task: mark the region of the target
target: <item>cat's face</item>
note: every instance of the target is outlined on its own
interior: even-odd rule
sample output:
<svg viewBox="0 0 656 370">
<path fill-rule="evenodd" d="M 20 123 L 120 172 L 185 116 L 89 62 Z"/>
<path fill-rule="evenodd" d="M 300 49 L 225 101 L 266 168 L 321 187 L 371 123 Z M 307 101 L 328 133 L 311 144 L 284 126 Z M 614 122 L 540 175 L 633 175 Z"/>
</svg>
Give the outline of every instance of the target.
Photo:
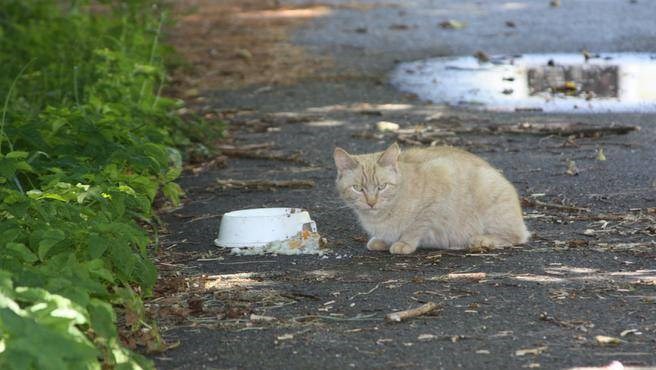
<svg viewBox="0 0 656 370">
<path fill-rule="evenodd" d="M 341 197 L 350 206 L 364 212 L 377 212 L 386 208 L 391 204 L 397 194 L 400 177 L 398 169 L 398 157 L 400 153 L 400 149 L 397 144 L 394 144 L 382 153 L 369 154 L 353 156 L 340 148 L 335 148 L 334 157 L 337 169 L 337 178 L 336 185 Z"/>
</svg>

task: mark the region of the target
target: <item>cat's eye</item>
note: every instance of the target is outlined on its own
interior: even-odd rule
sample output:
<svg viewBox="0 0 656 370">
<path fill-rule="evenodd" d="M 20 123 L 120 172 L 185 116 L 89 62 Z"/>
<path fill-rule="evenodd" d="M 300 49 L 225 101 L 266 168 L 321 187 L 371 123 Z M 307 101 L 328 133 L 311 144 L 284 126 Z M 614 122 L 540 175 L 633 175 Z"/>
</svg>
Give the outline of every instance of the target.
<svg viewBox="0 0 656 370">
<path fill-rule="evenodd" d="M 363 187 L 359 185 L 354 185 L 353 184 L 352 189 L 357 192 L 361 192 L 363 191 Z"/>
<path fill-rule="evenodd" d="M 386 183 L 382 183 L 384 184 L 379 184 L 378 186 L 378 190 L 381 191 L 387 188 L 388 184 Z"/>
</svg>

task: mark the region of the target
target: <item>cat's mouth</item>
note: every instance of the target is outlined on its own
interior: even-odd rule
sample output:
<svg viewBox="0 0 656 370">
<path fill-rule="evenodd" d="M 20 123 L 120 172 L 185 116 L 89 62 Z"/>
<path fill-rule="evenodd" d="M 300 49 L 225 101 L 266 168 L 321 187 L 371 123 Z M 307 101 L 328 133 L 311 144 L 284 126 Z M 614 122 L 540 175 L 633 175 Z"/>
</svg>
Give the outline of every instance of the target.
<svg viewBox="0 0 656 370">
<path fill-rule="evenodd" d="M 367 206 L 360 207 L 361 210 L 364 211 L 372 213 L 378 212 L 380 209 L 380 207 L 375 206 L 377 205 L 371 206 L 367 205 Z"/>
</svg>

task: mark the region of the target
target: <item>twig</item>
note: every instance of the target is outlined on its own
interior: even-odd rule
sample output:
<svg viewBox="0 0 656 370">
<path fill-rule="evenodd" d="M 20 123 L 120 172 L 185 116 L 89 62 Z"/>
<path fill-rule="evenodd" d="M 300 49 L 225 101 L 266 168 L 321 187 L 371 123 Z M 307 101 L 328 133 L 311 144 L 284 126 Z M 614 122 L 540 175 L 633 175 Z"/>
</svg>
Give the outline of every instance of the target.
<svg viewBox="0 0 656 370">
<path fill-rule="evenodd" d="M 305 298 L 316 301 L 321 299 L 318 296 L 310 294 L 297 291 L 288 291 L 286 292 L 280 292 L 279 295 L 283 297 L 295 300 L 298 300 L 295 298 Z"/>
<path fill-rule="evenodd" d="M 200 262 L 206 262 L 217 261 L 221 261 L 225 259 L 222 257 L 217 257 L 215 258 L 200 258 L 195 261 Z"/>
<path fill-rule="evenodd" d="M 219 214 L 212 215 L 208 214 L 206 214 L 204 215 L 198 216 L 186 221 L 185 223 L 190 223 L 202 220 L 210 219 L 220 217 L 222 216 Z"/>
<path fill-rule="evenodd" d="M 539 206 L 547 208 L 557 209 L 570 211 L 585 212 L 590 212 L 590 209 L 581 207 L 551 203 L 543 202 L 539 200 L 525 197 L 523 199 L 526 205 L 534 207 Z"/>
<path fill-rule="evenodd" d="M 315 187 L 315 182 L 311 180 L 281 180 L 277 181 L 271 180 L 235 180 L 229 179 L 227 180 L 217 180 L 217 185 L 223 189 L 248 189 L 269 190 L 278 188 L 299 189 L 305 189 Z"/>
<path fill-rule="evenodd" d="M 319 315 L 307 315 L 294 317 L 290 320 L 294 321 L 304 321 L 310 319 L 322 319 L 334 321 L 378 321 L 381 319 L 375 317 L 374 318 L 375 314 L 368 315 L 358 315 L 354 317 L 342 317 Z"/>
<path fill-rule="evenodd" d="M 237 332 L 248 331 L 257 330 L 265 330 L 270 328 L 268 327 L 243 327 L 245 328 L 241 328 L 234 331 Z"/>
<path fill-rule="evenodd" d="M 484 272 L 463 272 L 461 273 L 449 273 L 440 277 L 439 280 L 443 280 L 448 281 L 448 280 L 455 281 L 472 281 L 477 282 L 488 278 L 488 274 Z"/>
<path fill-rule="evenodd" d="M 374 291 L 380 287 L 380 283 L 377 284 L 377 285 L 368 291 L 366 292 L 361 292 L 357 293 L 353 296 L 348 299 L 351 300 L 352 300 L 357 297 L 363 295 L 368 295 L 372 293 Z"/>
<path fill-rule="evenodd" d="M 251 314 L 250 316 L 250 320 L 252 321 L 267 322 L 271 322 L 277 320 L 277 318 L 271 316 L 259 315 L 255 314 Z"/>
<path fill-rule="evenodd" d="M 226 144 L 220 144 L 216 146 L 216 149 L 220 150 L 227 155 L 231 155 L 234 154 L 239 155 L 239 154 L 255 150 L 262 149 L 270 148 L 275 144 L 272 142 L 267 142 L 263 143 L 260 143 L 243 145 L 238 147 L 238 146 Z"/>
<path fill-rule="evenodd" d="M 394 322 L 400 322 L 407 319 L 416 317 L 424 315 L 429 313 L 433 311 L 439 307 L 439 305 L 433 302 L 429 302 L 425 304 L 416 308 L 392 313 L 386 315 L 385 318 L 386 320 Z"/>
<path fill-rule="evenodd" d="M 255 151 L 251 152 L 247 152 L 239 155 L 231 155 L 236 156 L 243 158 L 256 159 L 263 159 L 289 162 L 302 164 L 306 165 L 310 165 L 309 162 L 301 158 L 301 154 L 297 152 L 293 154 L 287 155 L 275 152 L 259 151 Z"/>
<path fill-rule="evenodd" d="M 504 125 L 488 126 L 489 131 L 497 133 L 522 134 L 545 135 L 572 136 L 571 135 L 582 137 L 596 137 L 606 133 L 620 135 L 626 134 L 630 132 L 640 130 L 639 126 L 618 125 L 604 126 L 592 125 L 581 123 L 571 123 L 565 122 L 563 123 L 524 123 L 517 125 L 508 126 Z"/>
<path fill-rule="evenodd" d="M 253 159 L 266 159 L 271 160 L 292 162 L 295 163 L 308 164 L 308 162 L 303 159 L 300 153 L 296 153 L 289 155 L 284 154 L 277 151 L 275 152 L 268 150 L 274 144 L 269 142 L 267 143 L 262 143 L 245 145 L 238 147 L 237 146 L 224 144 L 216 147 L 224 154 L 229 157 L 235 157 Z"/>
<path fill-rule="evenodd" d="M 591 125 L 582 123 L 556 122 L 552 123 L 523 123 L 516 125 L 493 125 L 485 127 L 450 128 L 446 130 L 429 126 L 421 129 L 407 130 L 399 130 L 397 133 L 397 141 L 412 145 L 430 144 L 437 140 L 444 140 L 456 134 L 513 134 L 547 136 L 558 136 L 565 137 L 569 136 L 584 137 L 599 137 L 605 134 L 623 135 L 633 131 L 641 130 L 639 126 L 618 125 L 604 126 Z"/>
<path fill-rule="evenodd" d="M 236 262 L 232 262 L 218 263 L 216 264 L 225 265 L 237 265 L 241 264 L 260 263 L 275 263 L 278 261 L 259 260 L 261 261 L 250 261 Z"/>
</svg>

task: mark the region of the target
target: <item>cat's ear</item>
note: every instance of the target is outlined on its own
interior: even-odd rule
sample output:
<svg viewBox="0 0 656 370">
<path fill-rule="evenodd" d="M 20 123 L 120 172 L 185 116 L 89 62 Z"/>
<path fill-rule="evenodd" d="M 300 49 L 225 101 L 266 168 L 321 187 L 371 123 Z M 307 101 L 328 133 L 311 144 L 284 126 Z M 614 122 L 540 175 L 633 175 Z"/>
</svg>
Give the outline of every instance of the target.
<svg viewBox="0 0 656 370">
<path fill-rule="evenodd" d="M 400 148 L 397 143 L 394 143 L 383 152 L 380 156 L 377 161 L 378 165 L 385 167 L 389 167 L 396 168 L 398 163 L 398 158 L 401 152 Z"/>
<path fill-rule="evenodd" d="M 334 151 L 334 160 L 338 171 L 341 172 L 348 170 L 352 170 L 358 167 L 358 163 L 351 155 L 341 148 L 337 147 Z"/>
</svg>

